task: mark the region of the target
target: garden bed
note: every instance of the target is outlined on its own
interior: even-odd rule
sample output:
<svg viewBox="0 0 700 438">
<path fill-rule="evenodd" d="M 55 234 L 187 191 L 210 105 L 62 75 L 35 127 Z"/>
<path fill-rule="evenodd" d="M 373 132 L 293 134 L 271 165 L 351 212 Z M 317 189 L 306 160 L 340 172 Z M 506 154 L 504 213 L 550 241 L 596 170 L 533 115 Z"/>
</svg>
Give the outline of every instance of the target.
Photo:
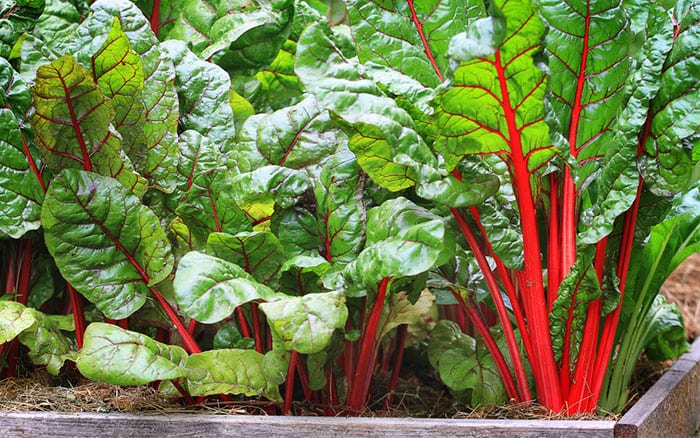
<svg viewBox="0 0 700 438">
<path fill-rule="evenodd" d="M 467 420 L 400 418 L 291 417 L 252 415 L 219 415 L 196 413 L 142 415 L 106 413 L 0 412 L 0 435 L 16 437 L 45 435 L 58 436 L 147 436 L 151 435 L 164 436 L 251 436 L 261 434 L 272 436 L 319 436 L 328 437 L 367 436 L 443 436 L 538 437 L 549 436 L 586 437 L 689 436 L 700 427 L 700 340 L 696 340 L 691 351 L 680 358 L 619 421 L 553 420 L 524 420 L 472 419 Z"/>
</svg>

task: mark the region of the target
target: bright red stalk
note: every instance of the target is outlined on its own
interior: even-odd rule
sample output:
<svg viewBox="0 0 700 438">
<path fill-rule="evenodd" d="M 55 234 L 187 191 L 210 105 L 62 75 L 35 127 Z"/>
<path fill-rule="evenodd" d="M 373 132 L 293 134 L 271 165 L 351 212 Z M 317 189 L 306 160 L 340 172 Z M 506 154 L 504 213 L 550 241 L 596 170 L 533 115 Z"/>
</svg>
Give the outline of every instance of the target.
<svg viewBox="0 0 700 438">
<path fill-rule="evenodd" d="M 394 356 L 392 373 L 390 378 L 390 382 L 388 388 L 384 407 L 386 411 L 391 407 L 393 392 L 397 389 L 400 372 L 406 343 L 408 336 L 408 325 L 402 323 L 397 330 L 397 335 L 396 350 Z"/>
<path fill-rule="evenodd" d="M 559 184 L 557 179 L 553 173 L 550 177 L 550 208 L 549 229 L 548 242 L 549 240 L 547 270 L 548 268 L 548 289 L 547 287 L 548 309 L 550 313 L 553 308 L 553 304 L 556 299 L 559 286 L 563 278 L 561 272 L 561 252 L 559 244 L 561 237 L 560 228 L 559 205 L 559 192 L 558 194 Z"/>
<path fill-rule="evenodd" d="M 352 385 L 349 392 L 347 404 L 351 411 L 350 414 L 357 415 L 362 409 L 366 402 L 373 372 L 378 348 L 377 337 L 380 322 L 391 277 L 386 277 L 381 280 L 379 285 L 376 299 L 369 316 L 361 340 L 360 350 Z"/>
<path fill-rule="evenodd" d="M 73 313 L 73 317 L 75 325 L 76 342 L 79 349 L 82 348 L 86 323 L 83 310 L 81 298 L 80 294 L 69 284 L 67 284 L 67 292 L 69 296 Z"/>
<path fill-rule="evenodd" d="M 464 219 L 458 209 L 452 208 L 451 211 L 464 235 L 472 251 L 483 274 L 496 308 L 500 323 L 504 333 L 512 361 L 518 387 L 516 400 L 521 401 L 527 401 L 532 399 L 528 385 L 527 378 L 517 342 L 508 314 L 507 310 L 494 276 L 474 234 L 468 224 Z M 517 302 L 512 304 L 514 308 L 518 306 Z"/>
<path fill-rule="evenodd" d="M 200 353 L 202 350 L 189 332 L 180 318 L 164 297 L 153 287 L 149 287 L 150 291 L 155 297 L 168 316 L 171 322 L 175 325 L 178 332 L 183 341 L 185 349 L 191 354 Z"/>
<path fill-rule="evenodd" d="M 511 162 L 515 192 L 520 214 L 524 249 L 524 272 L 519 276 L 521 293 L 524 305 L 534 351 L 534 356 L 530 358 L 538 394 L 543 405 L 557 412 L 561 410 L 563 403 L 561 392 L 558 385 L 558 374 L 552 348 L 548 312 L 548 307 L 544 289 L 539 234 L 533 195 L 530 182 L 530 175 L 526 158 L 523 154 L 521 133 L 516 122 L 516 115 L 510 101 L 505 69 L 499 49 L 495 53 L 494 66 L 498 74 L 500 88 L 503 99 L 502 103 L 508 129 L 510 148 L 509 158 Z"/>
<path fill-rule="evenodd" d="M 155 35 L 158 35 L 159 28 L 159 24 L 160 0 L 154 0 L 151 16 L 150 22 L 151 28 Z"/>
</svg>

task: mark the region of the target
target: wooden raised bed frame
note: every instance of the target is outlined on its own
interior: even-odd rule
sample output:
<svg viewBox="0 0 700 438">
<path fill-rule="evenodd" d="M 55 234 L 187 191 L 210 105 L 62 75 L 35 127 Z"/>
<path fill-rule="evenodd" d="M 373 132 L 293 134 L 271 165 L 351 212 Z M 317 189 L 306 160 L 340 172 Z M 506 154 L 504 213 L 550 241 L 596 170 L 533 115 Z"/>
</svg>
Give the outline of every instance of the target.
<svg viewBox="0 0 700 438">
<path fill-rule="evenodd" d="M 50 436 L 54 437 L 131 436 L 202 436 L 333 437 L 399 437 L 527 437 L 659 437 L 670 438 L 690 436 L 700 429 L 700 338 L 689 352 L 683 355 L 619 421 L 490 420 L 465 420 L 396 418 L 295 417 L 240 415 L 181 414 L 149 415 L 82 413 L 74 414 L 35 412 L 0 413 L 0 436 L 13 437 Z"/>
</svg>

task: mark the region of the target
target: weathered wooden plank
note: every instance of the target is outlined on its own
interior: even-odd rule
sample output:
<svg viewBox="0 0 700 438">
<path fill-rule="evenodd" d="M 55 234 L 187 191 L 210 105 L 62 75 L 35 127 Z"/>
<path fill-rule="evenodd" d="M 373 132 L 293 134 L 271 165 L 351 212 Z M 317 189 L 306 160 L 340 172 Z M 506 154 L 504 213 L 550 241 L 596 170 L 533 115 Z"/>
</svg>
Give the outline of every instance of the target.
<svg viewBox="0 0 700 438">
<path fill-rule="evenodd" d="M 663 438 L 691 436 L 694 432 L 700 429 L 700 338 L 694 342 L 692 350 L 680 358 L 674 364 L 617 423 L 615 427 L 615 436 L 620 438 L 655 437 Z"/>
<path fill-rule="evenodd" d="M 453 437 L 549 437 L 585 438 L 613 437 L 614 421 L 567 421 L 525 420 L 512 421 L 494 420 L 458 420 L 386 418 L 302 417 L 201 415 L 195 414 L 157 415 L 95 414 L 91 413 L 67 414 L 29 412 L 31 413 L 0 413 L 0 436 L 25 437 L 47 436 L 58 437 L 134 437 L 168 436 L 189 437 L 213 436 L 260 437 Z"/>
</svg>

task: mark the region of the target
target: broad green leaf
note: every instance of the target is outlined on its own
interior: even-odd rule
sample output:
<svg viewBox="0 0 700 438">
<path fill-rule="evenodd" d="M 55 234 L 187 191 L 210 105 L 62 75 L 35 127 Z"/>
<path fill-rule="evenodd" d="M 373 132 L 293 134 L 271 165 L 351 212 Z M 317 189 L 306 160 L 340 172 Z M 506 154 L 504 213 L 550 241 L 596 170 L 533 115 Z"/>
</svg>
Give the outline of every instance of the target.
<svg viewBox="0 0 700 438">
<path fill-rule="evenodd" d="M 284 344 L 285 349 L 294 350 L 303 354 L 311 354 L 320 352 L 327 346 L 335 329 L 343 328 L 348 317 L 348 311 L 345 305 L 345 296 L 341 291 L 335 292 L 308 294 L 300 297 L 292 297 L 271 302 L 261 304 L 260 308 L 265 314 L 270 327 Z"/>
<path fill-rule="evenodd" d="M 78 353 L 76 363 L 78 369 L 82 375 L 90 379 L 125 386 L 146 384 L 160 380 L 171 380 L 186 376 L 188 370 L 183 366 L 187 358 L 187 354 L 181 347 L 164 344 L 153 340 L 147 336 L 136 332 L 125 330 L 115 325 L 100 323 L 92 323 L 86 328 L 83 347 Z"/>
<path fill-rule="evenodd" d="M 0 58 L 10 59 L 10 54 L 13 47 L 22 34 L 31 30 L 34 26 L 38 18 L 42 13 L 44 5 L 44 1 L 3 0 L 0 4 Z"/>
<path fill-rule="evenodd" d="M 301 97 L 303 91 L 299 80 L 294 71 L 294 67 L 296 47 L 296 42 L 288 39 L 284 43 L 276 57 L 269 66 L 258 72 L 255 76 L 260 85 L 260 89 L 256 96 L 256 100 L 261 99 L 273 109 L 278 110 L 297 102 Z"/>
<path fill-rule="evenodd" d="M 440 0 L 393 2 L 351 0 L 348 4 L 349 18 L 357 48 L 359 59 L 363 62 L 370 61 L 394 68 L 416 79 L 427 87 L 435 87 L 441 83 L 448 67 L 447 50 L 451 38 L 466 28 L 469 22 L 485 13 L 483 3 L 476 1 L 467 2 Z"/>
<path fill-rule="evenodd" d="M 198 55 L 209 45 L 211 28 L 217 18 L 218 13 L 217 8 L 217 2 L 205 0 L 192 0 L 184 2 L 171 2 L 174 3 L 181 3 L 175 9 L 171 15 L 173 20 L 167 32 L 167 38 L 187 41 L 194 52 Z M 237 0 L 232 6 L 244 7 L 244 2 Z"/>
<path fill-rule="evenodd" d="M 427 289 L 423 289 L 416 303 L 412 303 L 405 292 L 393 294 L 389 297 L 386 306 L 387 311 L 384 313 L 381 325 L 381 329 L 377 337 L 379 341 L 397 327 L 404 324 L 414 327 L 422 321 L 426 319 L 430 312 L 436 298 Z"/>
<path fill-rule="evenodd" d="M 173 190 L 175 182 L 175 168 L 178 154 L 177 143 L 178 98 L 175 89 L 175 72 L 172 60 L 161 50 L 158 40 L 152 31 L 148 20 L 134 4 L 126 0 L 99 0 L 91 5 L 92 13 L 82 26 L 102 26 L 98 23 L 108 23 L 110 27 L 115 16 L 119 19 L 123 31 L 131 43 L 131 49 L 140 56 L 143 67 L 144 82 L 143 87 L 143 103 L 146 109 L 144 130 L 145 138 L 145 149 L 128 151 L 130 157 L 139 172 L 153 184 L 168 192 Z M 91 20 L 98 22 L 93 25 L 88 24 Z"/>
<path fill-rule="evenodd" d="M 472 390 L 469 399 L 471 406 L 496 405 L 502 404 L 507 399 L 495 362 L 485 349 L 479 348 L 472 352 L 459 349 L 449 349 L 440 356 L 438 371 L 441 379 L 451 390 L 460 392 L 467 390 Z"/>
<path fill-rule="evenodd" d="M 14 339 L 23 332 L 31 327 L 37 322 L 37 318 L 35 312 L 31 309 L 15 301 L 4 300 L 0 302 L 0 344 L 3 344 Z"/>
<path fill-rule="evenodd" d="M 467 354 L 471 353 L 473 354 L 476 348 L 476 341 L 471 337 L 464 334 L 456 322 L 444 319 L 437 322 L 431 334 L 431 337 L 427 352 L 427 356 L 430 363 L 434 368 L 438 367 L 442 354 L 448 350 L 453 349 L 465 351 Z"/>
<path fill-rule="evenodd" d="M 220 349 L 233 348 L 242 349 L 255 349 L 255 342 L 253 338 L 243 338 L 238 328 L 234 325 L 228 325 L 219 329 L 216 333 L 213 339 L 213 349 Z"/>
<path fill-rule="evenodd" d="M 20 127 L 20 121 L 29 106 L 31 99 L 28 86 L 24 81 L 12 68 L 6 60 L 0 58 L 0 203 L 3 207 L 0 211 L 0 231 L 14 238 L 19 238 L 28 231 L 39 228 L 39 218 L 44 195 L 40 180 L 39 169 Z"/>
<path fill-rule="evenodd" d="M 275 212 L 271 219 L 271 230 L 278 238 L 282 244 L 286 255 L 290 258 L 297 255 L 319 255 L 319 250 L 323 247 L 323 243 L 318 233 L 318 221 L 315 214 L 301 206 L 294 206 L 290 208 Z"/>
<path fill-rule="evenodd" d="M 445 158 L 448 169 L 454 169 L 464 155 L 496 154 L 506 161 L 518 166 L 522 163 L 531 171 L 539 168 L 552 158 L 553 154 L 548 127 L 545 122 L 543 101 L 547 79 L 545 73 L 539 69 L 533 58 L 541 49 L 540 41 L 544 33 L 544 27 L 533 4 L 526 0 L 498 1 L 493 6 L 501 9 L 498 15 L 478 20 L 463 34 L 452 40 L 449 50 L 455 62 L 461 62 L 454 72 L 451 86 L 444 88 L 437 97 L 436 122 L 437 138 L 433 147 Z M 500 13 L 508 17 L 504 19 Z"/>
<path fill-rule="evenodd" d="M 93 81 L 91 74 L 77 63 L 73 57 L 65 56 L 39 68 L 35 84 L 32 88 L 35 111 L 31 118 L 31 124 L 36 133 L 36 142 L 44 163 L 56 172 L 69 168 L 79 168 L 113 177 L 137 194 L 142 194 L 145 189 L 145 181 L 132 170 L 130 162 L 121 149 L 121 138 L 112 125 L 115 115 L 113 104 L 102 92 Z"/>
<path fill-rule="evenodd" d="M 42 210 L 42 220 L 47 248 L 54 258 L 63 277 L 108 317 L 114 319 L 126 318 L 141 307 L 149 294 L 149 288 L 166 278 L 173 269 L 173 258 L 169 242 L 155 214 L 140 203 L 139 199 L 114 179 L 83 171 L 67 169 L 50 184 Z"/>
<path fill-rule="evenodd" d="M 365 226 L 365 206 L 363 201 L 364 179 L 357 161 L 351 152 L 343 146 L 325 164 L 315 188 L 318 223 L 319 229 L 318 234 L 323 242 L 322 254 L 331 262 L 338 264 L 346 264 L 355 259 L 362 248 L 364 242 Z"/>
<path fill-rule="evenodd" d="M 233 235 L 225 233 L 210 233 L 207 243 L 207 253 L 216 257 L 238 265 L 243 268 L 258 282 L 275 289 L 278 282 L 277 278 L 280 269 L 286 258 L 281 244 L 275 235 L 269 232 L 253 231 L 255 232 L 244 232 Z"/>
<path fill-rule="evenodd" d="M 309 177 L 305 171 L 292 169 L 274 165 L 270 165 L 261 167 L 249 172 L 239 174 L 234 177 L 232 183 L 235 189 L 232 194 L 237 204 L 246 211 L 251 205 L 273 201 L 282 208 L 287 208 L 296 203 L 299 199 L 310 187 Z"/>
<path fill-rule="evenodd" d="M 211 44 L 205 49 L 198 53 L 203 59 L 210 59 L 230 72 L 252 73 L 272 62 L 289 35 L 294 14 L 293 0 L 279 0 L 274 2 L 260 1 L 257 8 L 248 8 L 228 13 L 215 21 L 207 31 L 210 38 Z"/>
<path fill-rule="evenodd" d="M 567 2 L 552 0 L 538 1 L 540 12 L 548 28 L 545 43 L 550 75 L 551 104 L 562 134 L 568 141 L 568 150 L 583 168 L 577 183 L 584 183 L 585 178 L 599 168 L 597 162 L 612 142 L 613 132 L 610 128 L 615 122 L 616 115 L 628 96 L 624 89 L 630 66 L 629 50 L 631 33 L 620 0 L 578 0 Z"/>
<path fill-rule="evenodd" d="M 174 63 L 176 75 L 175 85 L 178 93 L 180 116 L 179 125 L 181 130 L 193 129 L 206 137 L 223 152 L 229 151 L 233 146 L 236 130 L 234 124 L 234 117 L 230 102 L 229 91 L 231 87 L 231 82 L 226 72 L 216 65 L 201 60 L 189 50 L 183 41 L 165 41 L 161 46 Z"/>
<path fill-rule="evenodd" d="M 292 295 L 302 295 L 321 292 L 324 289 L 322 285 L 322 279 L 325 273 L 331 268 L 331 264 L 324 258 L 317 256 L 297 255 L 288 259 L 280 268 L 280 291 Z"/>
<path fill-rule="evenodd" d="M 592 263 L 594 255 L 591 247 L 584 247 L 587 249 L 577 255 L 577 259 L 561 283 L 559 288 L 557 297 L 552 307 L 550 318 L 550 328 L 555 360 L 560 361 L 565 347 L 564 342 L 566 338 L 567 330 L 570 330 L 570 346 L 571 360 L 567 363 L 574 363 L 582 336 L 582 332 L 586 317 L 587 304 L 601 296 L 601 286 Z"/>
<path fill-rule="evenodd" d="M 345 275 L 358 285 L 368 287 L 375 287 L 383 278 L 390 277 L 398 278 L 418 275 L 443 264 L 453 257 L 455 250 L 454 235 L 443 219 L 401 197 L 386 202 L 368 212 L 367 227 L 367 242 L 365 248 L 354 261 L 345 267 Z"/>
<path fill-rule="evenodd" d="M 143 101 L 144 74 L 141 59 L 136 53 L 132 51 L 130 42 L 122 30 L 119 20 L 115 17 L 111 28 L 104 42 L 96 52 L 90 56 L 90 60 L 94 80 L 102 92 L 111 99 L 115 112 L 114 126 L 122 137 L 122 146 L 129 156 L 134 156 L 131 152 L 145 149 L 144 141 L 145 108 Z M 100 42 L 100 37 L 95 39 Z"/>
<path fill-rule="evenodd" d="M 258 114 L 247 119 L 241 130 L 238 143 L 232 157 L 231 164 L 241 173 L 250 172 L 266 165 L 274 165 L 297 169 L 316 166 L 327 156 L 334 151 L 343 140 L 340 132 L 333 128 L 326 111 L 312 95 L 299 103 L 269 114 Z"/>
<path fill-rule="evenodd" d="M 685 327 L 683 321 L 683 317 L 677 303 L 673 302 L 668 302 L 664 296 L 658 295 L 654 300 L 645 319 L 651 320 L 649 332 L 645 346 L 645 352 L 649 359 L 656 362 L 660 362 L 674 359 L 689 350 L 690 346 L 687 341 Z"/>
<path fill-rule="evenodd" d="M 392 191 L 398 191 L 415 185 L 424 167 L 437 168 L 437 160 L 415 129 L 415 124 L 409 114 L 398 106 L 394 100 L 387 97 L 375 83 L 362 75 L 360 65 L 355 61 L 345 58 L 340 50 L 329 38 L 321 25 L 311 25 L 300 36 L 297 49 L 296 72 L 307 91 L 313 93 L 332 112 L 333 118 L 343 129 L 349 137 L 349 147 L 358 158 L 358 162 L 364 171 L 379 185 Z"/>
<path fill-rule="evenodd" d="M 47 0 L 42 13 L 39 17 L 35 24 L 32 34 L 51 45 L 51 50 L 61 55 L 66 55 L 73 52 L 77 47 L 77 42 L 75 38 L 75 32 L 81 20 L 80 12 L 77 7 L 76 2 L 64 0 Z"/>
<path fill-rule="evenodd" d="M 190 355 L 187 361 L 187 388 L 192 396 L 202 396 L 220 394 L 240 394 L 248 396 L 263 396 L 274 401 L 281 401 L 278 386 L 266 377 L 263 359 L 263 355 L 253 350 L 227 349 L 221 349 Z"/>
<path fill-rule="evenodd" d="M 19 334 L 19 341 L 29 349 L 28 356 L 35 365 L 45 366 L 48 372 L 56 377 L 59 373 L 66 359 L 72 359 L 74 352 L 71 340 L 60 331 L 67 330 L 74 331 L 73 320 L 72 315 L 48 315 L 33 309 L 29 309 L 35 314 L 36 322 L 33 326 Z"/>
<path fill-rule="evenodd" d="M 653 5 L 644 11 L 648 16 L 648 35 L 637 57 L 637 68 L 628 79 L 627 83 L 631 96 L 618 116 L 615 139 L 607 148 L 600 177 L 596 181 L 595 190 L 587 193 L 591 198 L 591 205 L 581 215 L 580 225 L 581 231 L 580 238 L 583 243 L 595 243 L 613 231 L 614 219 L 629 209 L 637 195 L 637 188 L 639 184 L 639 173 L 637 167 L 637 159 L 640 137 L 640 132 L 648 133 L 647 126 L 652 120 L 648 118 L 650 102 L 659 91 L 662 69 L 667 55 L 673 45 L 673 28 L 665 10 L 661 6 Z"/>
<path fill-rule="evenodd" d="M 173 285 L 177 302 L 182 312 L 200 322 L 207 323 L 216 323 L 230 316 L 237 307 L 248 302 L 260 300 L 267 301 L 279 299 L 278 294 L 268 287 L 258 282 L 240 266 L 212 256 L 197 252 L 190 252 L 181 259 L 175 277 Z"/>
<path fill-rule="evenodd" d="M 686 140 L 690 137 L 697 139 L 700 135 L 700 80 L 697 72 L 700 67 L 700 59 L 698 55 L 700 48 L 700 37 L 698 33 L 700 13 L 696 4 L 691 1 L 680 1 L 672 12 L 679 21 L 674 38 L 673 46 L 665 62 L 661 76 L 659 92 L 652 102 L 650 112 L 651 119 L 649 133 L 644 146 L 644 155 L 640 164 L 640 168 L 645 181 L 655 194 L 666 196 L 677 193 L 686 187 L 691 176 L 693 164 L 691 160 L 692 146 Z"/>
<path fill-rule="evenodd" d="M 233 179 L 226 169 L 220 167 L 212 171 L 193 176 L 191 186 L 182 199 L 176 211 L 182 220 L 200 241 L 205 242 L 211 232 L 225 232 L 231 234 L 251 230 L 250 221 L 243 211 L 239 208 L 235 198 Z"/>
<path fill-rule="evenodd" d="M 32 279 L 27 304 L 31 308 L 38 309 L 56 295 L 60 294 L 59 282 L 56 280 L 59 276 L 55 263 L 52 257 L 47 253 L 42 251 L 33 256 L 32 269 Z"/>
<path fill-rule="evenodd" d="M 209 138 L 194 130 L 186 130 L 180 134 L 178 142 L 179 146 L 179 158 L 177 164 L 177 184 L 172 197 L 177 200 L 185 193 L 192 188 L 195 178 L 208 172 L 212 172 L 221 167 L 222 163 L 222 156 L 217 145 L 211 142 Z"/>
</svg>

